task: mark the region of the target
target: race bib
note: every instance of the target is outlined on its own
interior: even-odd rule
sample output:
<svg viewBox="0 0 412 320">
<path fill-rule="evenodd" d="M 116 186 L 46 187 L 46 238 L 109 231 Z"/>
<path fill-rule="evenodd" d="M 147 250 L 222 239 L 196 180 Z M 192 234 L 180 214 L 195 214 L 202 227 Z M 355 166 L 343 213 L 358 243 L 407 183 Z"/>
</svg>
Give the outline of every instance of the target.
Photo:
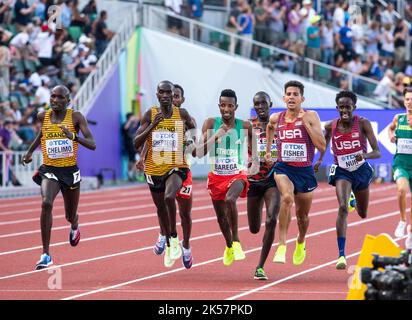
<svg viewBox="0 0 412 320">
<path fill-rule="evenodd" d="M 398 138 L 397 141 L 397 153 L 402 154 L 412 154 L 412 139 Z"/>
<path fill-rule="evenodd" d="M 183 186 L 180 190 L 180 194 L 183 195 L 190 196 L 191 194 L 192 189 L 192 185 L 186 185 L 188 186 Z"/>
<path fill-rule="evenodd" d="M 330 168 L 329 175 L 330 176 L 334 176 L 336 172 L 337 165 L 333 164 L 332 164 Z"/>
<path fill-rule="evenodd" d="M 281 147 L 282 152 L 281 157 L 282 161 L 287 162 L 306 162 L 307 160 L 307 148 L 306 144 L 298 143 L 282 143 L 282 149 Z"/>
<path fill-rule="evenodd" d="M 75 184 L 81 181 L 81 179 L 80 170 L 79 170 L 73 173 L 73 184 Z"/>
<path fill-rule="evenodd" d="M 49 159 L 53 159 L 68 158 L 73 156 L 74 154 L 73 141 L 69 139 L 55 139 L 51 140 L 46 140 L 46 151 Z"/>
<path fill-rule="evenodd" d="M 339 167 L 351 172 L 357 170 L 365 161 L 365 159 L 361 159 L 363 160 L 359 162 L 356 160 L 356 155 L 362 153 L 362 151 L 361 151 L 346 155 L 337 156 L 338 162 Z"/>
<path fill-rule="evenodd" d="M 266 139 L 263 141 L 258 143 L 257 145 L 258 151 L 258 155 L 260 159 L 261 163 L 265 161 L 266 147 Z M 277 159 L 277 151 L 276 144 L 272 144 L 271 147 L 271 160 L 275 162 Z"/>
<path fill-rule="evenodd" d="M 153 132 L 152 133 L 152 150 L 158 152 L 162 151 L 167 152 L 173 152 L 178 151 L 178 133 L 176 132 L 162 131 L 155 131 Z"/>
<path fill-rule="evenodd" d="M 239 165 L 237 162 L 237 157 L 223 157 L 221 158 L 215 158 L 214 169 L 214 174 L 219 175 L 232 175 L 237 174 L 240 172 Z"/>
</svg>

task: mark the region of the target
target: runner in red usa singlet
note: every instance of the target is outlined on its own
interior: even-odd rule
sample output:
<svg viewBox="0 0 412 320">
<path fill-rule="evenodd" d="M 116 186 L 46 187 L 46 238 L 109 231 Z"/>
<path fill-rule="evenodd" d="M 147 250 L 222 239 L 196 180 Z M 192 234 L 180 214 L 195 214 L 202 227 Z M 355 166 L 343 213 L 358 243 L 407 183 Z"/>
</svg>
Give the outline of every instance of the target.
<svg viewBox="0 0 412 320">
<path fill-rule="evenodd" d="M 370 123 L 368 119 L 352 114 L 356 107 L 357 96 L 352 92 L 348 91 L 343 91 L 337 94 L 336 99 L 337 109 L 339 113 L 340 117 L 325 124 L 325 134 L 326 146 L 331 140 L 335 164 L 331 166 L 329 174 L 329 184 L 336 187 L 337 198 L 339 203 L 338 215 L 336 223 L 338 250 L 339 248 L 339 257 L 335 267 L 338 269 L 346 269 L 347 264 L 345 254 L 346 235 L 348 207 L 348 201 L 352 190 L 355 196 L 357 212 L 361 218 L 366 218 L 369 201 L 369 186 L 373 177 L 373 171 L 366 159 L 380 158 L 380 153 L 378 144 Z M 315 171 L 317 171 L 323 160 L 324 152 L 321 152 L 320 158 L 315 165 Z M 367 154 L 367 142 L 367 138 L 373 151 Z"/>
</svg>

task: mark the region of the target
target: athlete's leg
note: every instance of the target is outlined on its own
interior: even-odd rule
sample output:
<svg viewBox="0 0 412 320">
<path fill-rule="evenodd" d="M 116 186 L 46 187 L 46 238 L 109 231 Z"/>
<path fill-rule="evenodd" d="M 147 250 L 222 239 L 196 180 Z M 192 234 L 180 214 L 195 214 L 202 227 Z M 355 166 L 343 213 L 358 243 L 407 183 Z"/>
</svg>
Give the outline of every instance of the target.
<svg viewBox="0 0 412 320">
<path fill-rule="evenodd" d="M 164 192 L 155 192 L 151 191 L 151 195 L 154 203 L 157 209 L 157 213 L 160 226 L 164 236 L 166 237 L 166 240 L 167 246 L 170 246 L 169 240 L 170 236 L 170 226 L 168 214 L 165 203 L 164 198 L 165 197 Z"/>
<path fill-rule="evenodd" d="M 369 201 L 369 188 L 368 188 L 354 192 L 356 200 L 357 205 L 356 206 L 358 214 L 362 219 L 366 218 L 367 216 Z"/>
<path fill-rule="evenodd" d="M 313 192 L 306 193 L 298 193 L 295 195 L 296 215 L 299 232 L 298 239 L 297 237 L 297 242 L 301 244 L 305 241 L 305 237 L 308 229 L 309 223 L 309 219 L 308 215 L 312 204 L 313 196 Z"/>
<path fill-rule="evenodd" d="M 277 188 L 273 187 L 267 189 L 264 195 L 265 202 L 266 206 L 266 213 L 265 232 L 263 238 L 263 243 L 259 261 L 258 268 L 263 268 L 265 262 L 267 258 L 274 240 L 276 224 L 277 224 L 277 217 L 279 212 L 280 204 L 280 194 Z"/>
<path fill-rule="evenodd" d="M 396 180 L 397 192 L 398 203 L 400 212 L 401 220 L 405 222 L 406 222 L 406 196 L 409 189 L 409 182 L 407 178 L 405 177 L 401 177 Z"/>
<path fill-rule="evenodd" d="M 176 229 L 176 196 L 177 192 L 181 189 L 182 185 L 182 178 L 178 174 L 174 173 L 168 177 L 165 183 L 165 190 L 164 199 L 169 218 L 169 222 L 170 234 L 176 237 L 177 234 Z"/>
<path fill-rule="evenodd" d="M 336 193 L 338 201 L 338 214 L 336 222 L 337 237 L 346 237 L 347 222 L 348 208 L 348 201 L 350 194 L 352 185 L 350 181 L 342 179 L 336 180 Z"/>
<path fill-rule="evenodd" d="M 52 214 L 53 204 L 56 197 L 60 190 L 60 185 L 57 181 L 49 179 L 43 179 L 41 183 L 42 208 L 40 220 L 42 241 L 43 249 L 43 253 L 49 254 L 49 247 L 51 235 L 52 221 Z"/>
<path fill-rule="evenodd" d="M 259 232 L 261 224 L 262 212 L 262 211 L 264 200 L 263 196 L 248 196 L 247 199 L 247 210 L 249 229 L 251 233 L 256 234 Z"/>
<path fill-rule="evenodd" d="M 224 200 L 212 200 L 212 201 L 216 214 L 220 229 L 224 237 L 226 244 L 227 247 L 232 247 L 232 235 L 226 212 L 227 209 L 226 204 Z"/>
<path fill-rule="evenodd" d="M 179 214 L 181 219 L 181 223 L 183 234 L 183 241 L 182 243 L 184 248 L 188 249 L 190 246 L 189 240 L 191 235 L 192 223 L 191 213 L 192 207 L 192 196 L 191 194 L 189 199 L 178 197 L 177 199 L 179 210 Z"/>
<path fill-rule="evenodd" d="M 294 186 L 287 176 L 282 174 L 277 174 L 273 177 L 275 177 L 276 184 L 280 193 L 280 198 L 279 221 L 279 245 L 286 245 L 287 233 L 291 219 L 291 209 L 293 205 L 294 201 Z"/>
<path fill-rule="evenodd" d="M 79 217 L 77 213 L 78 206 L 80 195 L 80 187 L 79 187 L 75 189 L 66 189 L 62 190 L 63 197 L 64 201 L 65 211 L 66 220 L 71 224 L 71 228 L 74 230 L 78 228 L 78 221 Z"/>
<path fill-rule="evenodd" d="M 236 202 L 242 192 L 246 188 L 246 184 L 244 180 L 235 180 L 231 185 L 226 195 L 225 201 L 227 208 L 227 215 L 229 219 L 230 224 L 232 233 L 232 240 L 239 242 L 238 229 L 238 212 Z"/>
</svg>

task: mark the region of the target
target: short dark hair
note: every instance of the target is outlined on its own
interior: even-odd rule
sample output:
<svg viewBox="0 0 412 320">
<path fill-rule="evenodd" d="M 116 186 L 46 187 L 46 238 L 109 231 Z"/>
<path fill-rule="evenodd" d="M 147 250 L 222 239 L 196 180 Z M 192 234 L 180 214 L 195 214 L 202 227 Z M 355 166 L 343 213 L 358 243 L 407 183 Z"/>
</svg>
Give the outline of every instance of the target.
<svg viewBox="0 0 412 320">
<path fill-rule="evenodd" d="M 261 91 L 257 92 L 254 96 L 254 97 L 258 95 L 263 95 L 267 97 L 269 101 L 270 102 L 271 102 L 271 98 L 269 94 L 263 91 Z"/>
<path fill-rule="evenodd" d="M 408 86 L 404 88 L 403 92 L 403 96 L 405 97 L 407 93 L 412 93 L 412 86 Z"/>
<path fill-rule="evenodd" d="M 353 102 L 355 106 L 357 102 L 357 98 L 356 94 L 351 91 L 347 91 L 345 90 L 340 92 L 336 95 L 336 97 L 335 101 L 337 105 L 339 100 L 339 99 L 344 98 L 350 98 Z"/>
<path fill-rule="evenodd" d="M 231 89 L 225 89 L 221 91 L 220 97 L 228 97 L 233 98 L 235 99 L 235 103 L 237 103 L 237 97 L 235 91 Z"/>
<path fill-rule="evenodd" d="M 284 86 L 285 94 L 287 89 L 287 88 L 292 87 L 298 87 L 302 96 L 303 96 L 304 92 L 304 86 L 301 82 L 294 80 L 290 80 L 292 81 L 288 81 Z"/>
<path fill-rule="evenodd" d="M 174 88 L 176 88 L 180 90 L 182 94 L 182 97 L 184 97 L 184 89 L 178 84 L 174 84 Z"/>
</svg>

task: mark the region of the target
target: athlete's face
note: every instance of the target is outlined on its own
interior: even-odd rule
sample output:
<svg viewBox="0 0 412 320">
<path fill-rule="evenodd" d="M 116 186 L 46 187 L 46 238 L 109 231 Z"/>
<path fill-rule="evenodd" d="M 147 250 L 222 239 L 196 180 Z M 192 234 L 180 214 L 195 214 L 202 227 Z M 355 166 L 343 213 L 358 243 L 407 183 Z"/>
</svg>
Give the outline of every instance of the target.
<svg viewBox="0 0 412 320">
<path fill-rule="evenodd" d="M 351 98 L 347 97 L 343 97 L 338 100 L 337 107 L 336 107 L 339 113 L 341 121 L 349 121 L 352 119 L 353 111 L 354 111 L 356 107 L 353 102 Z"/>
<path fill-rule="evenodd" d="M 156 93 L 159 102 L 161 106 L 169 106 L 172 104 L 173 94 L 173 85 L 167 82 L 161 82 L 158 86 L 157 91 L 157 95 Z"/>
<path fill-rule="evenodd" d="M 226 120 L 230 120 L 235 117 L 235 110 L 237 109 L 237 105 L 234 97 L 220 97 L 219 102 L 219 107 L 222 118 Z"/>
<path fill-rule="evenodd" d="M 56 87 L 52 89 L 50 99 L 50 106 L 53 111 L 61 111 L 65 109 L 68 104 L 70 100 L 68 96 L 68 92 L 61 87 Z"/>
<path fill-rule="evenodd" d="M 182 94 L 182 91 L 178 88 L 175 87 L 174 89 L 173 98 L 173 105 L 180 108 L 180 106 L 184 103 L 185 99 Z"/>
<path fill-rule="evenodd" d="M 272 104 L 269 97 L 267 95 L 263 94 L 256 94 L 253 99 L 253 103 L 256 113 L 260 119 L 268 119 L 269 117 L 269 111 Z"/>
<path fill-rule="evenodd" d="M 286 105 L 289 110 L 292 110 L 299 109 L 304 101 L 305 100 L 302 94 L 299 87 L 288 87 L 286 90 L 283 98 Z"/>
<path fill-rule="evenodd" d="M 412 92 L 407 92 L 405 96 L 404 97 L 404 103 L 405 107 L 407 110 L 408 111 L 412 111 Z"/>
</svg>

